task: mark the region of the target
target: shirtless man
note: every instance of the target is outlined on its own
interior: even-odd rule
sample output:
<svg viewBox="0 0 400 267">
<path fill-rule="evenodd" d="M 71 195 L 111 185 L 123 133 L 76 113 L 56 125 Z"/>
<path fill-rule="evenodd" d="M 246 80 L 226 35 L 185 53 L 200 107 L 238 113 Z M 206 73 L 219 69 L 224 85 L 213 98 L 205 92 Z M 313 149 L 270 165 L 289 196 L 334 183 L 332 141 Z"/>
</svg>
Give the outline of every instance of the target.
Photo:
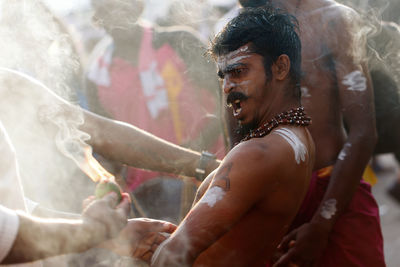
<svg viewBox="0 0 400 267">
<path fill-rule="evenodd" d="M 247 10 L 231 21 L 215 39 L 210 50 L 218 65 L 218 74 L 221 80 L 228 105 L 232 106 L 234 116 L 247 128 L 252 130 L 246 138 L 229 152 L 218 169 L 207 177 L 200 187 L 196 198 L 197 202 L 172 236 L 164 242 L 154 254 L 152 260 L 152 266 L 264 266 L 268 262 L 296 214 L 307 191 L 314 161 L 314 146 L 311 136 L 305 126 L 310 123 L 310 118 L 305 115 L 300 103 L 300 82 L 301 43 L 295 31 L 294 17 L 273 9 L 260 9 L 258 10 Z"/>
<path fill-rule="evenodd" d="M 318 259 L 321 266 L 346 266 L 360 261 L 362 266 L 384 266 L 383 243 L 380 227 L 378 207 L 370 191 L 370 185 L 360 182 L 363 172 L 375 146 L 376 136 L 373 97 L 373 93 L 365 56 L 365 39 L 357 13 L 353 10 L 330 0 L 293 0 L 277 1 L 271 0 L 272 4 L 283 8 L 298 18 L 300 29 L 300 38 L 303 46 L 302 55 L 302 102 L 313 120 L 310 130 L 316 145 L 316 159 L 309 193 L 291 231 L 280 246 L 286 253 L 276 265 L 281 266 L 291 261 L 303 266 L 316 263 Z M 242 5 L 246 6 L 252 0 L 241 0 Z M 293 240 L 297 242 L 289 248 L 288 243 Z M 343 120 L 348 128 L 347 134 L 344 129 Z M 330 213 L 325 213 L 326 208 L 330 209 Z M 356 231 L 362 226 L 363 232 Z"/>
</svg>

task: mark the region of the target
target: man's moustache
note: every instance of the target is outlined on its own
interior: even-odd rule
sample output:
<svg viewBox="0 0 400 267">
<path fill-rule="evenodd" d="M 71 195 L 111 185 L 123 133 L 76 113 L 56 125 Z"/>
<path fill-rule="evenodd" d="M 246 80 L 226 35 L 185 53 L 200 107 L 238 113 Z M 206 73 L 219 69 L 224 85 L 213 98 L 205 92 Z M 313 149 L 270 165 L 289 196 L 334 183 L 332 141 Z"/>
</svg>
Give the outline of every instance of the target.
<svg viewBox="0 0 400 267">
<path fill-rule="evenodd" d="M 249 97 L 244 94 L 243 93 L 234 91 L 235 92 L 230 92 L 228 95 L 227 100 L 226 98 L 227 105 L 229 105 L 233 103 L 234 103 L 235 100 L 247 100 L 248 98 Z"/>
</svg>

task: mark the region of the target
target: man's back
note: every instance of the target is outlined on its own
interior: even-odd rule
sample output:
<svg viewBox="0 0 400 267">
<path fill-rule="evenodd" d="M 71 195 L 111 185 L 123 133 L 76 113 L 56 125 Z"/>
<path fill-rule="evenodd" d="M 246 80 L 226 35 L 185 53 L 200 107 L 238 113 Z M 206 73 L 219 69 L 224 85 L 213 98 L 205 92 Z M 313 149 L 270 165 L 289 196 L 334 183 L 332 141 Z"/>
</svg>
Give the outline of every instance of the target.
<svg viewBox="0 0 400 267">
<path fill-rule="evenodd" d="M 369 265 L 374 260 L 374 266 L 380 266 L 384 264 L 378 209 L 370 190 L 370 186 L 360 181 L 364 170 L 372 154 L 376 140 L 375 117 L 372 86 L 367 65 L 366 42 L 367 28 L 363 25 L 359 15 L 355 11 L 332 0 L 286 0 L 284 5 L 298 18 L 302 45 L 302 103 L 313 119 L 313 124 L 309 127 L 316 145 L 316 159 L 309 194 L 312 203 L 306 201 L 297 217 L 302 218 L 293 225 L 294 230 L 287 234 L 282 246 L 286 252 L 277 266 L 284 266 L 287 262 L 292 261 L 300 265 L 307 263 L 315 263 L 319 266 L 346 266 L 358 262 L 363 265 Z M 324 179 L 318 175 L 322 170 L 327 173 Z M 287 246 L 291 240 L 297 241 L 291 248 Z M 349 239 L 358 245 L 347 246 Z M 366 248 L 363 244 L 371 243 L 375 244 Z M 348 217 L 354 218 L 352 222 L 346 221 Z M 363 218 L 362 214 L 369 214 L 368 218 Z M 356 227 L 363 224 L 362 228 Z"/>
<path fill-rule="evenodd" d="M 334 164 L 347 138 L 344 129 L 343 119 L 347 119 L 343 113 L 345 105 L 351 106 L 356 98 L 359 103 L 364 103 L 365 107 L 361 108 L 367 108 L 371 101 L 371 94 L 360 94 L 367 91 L 366 78 L 361 75 L 362 70 L 358 69 L 356 61 L 360 61 L 357 49 L 363 49 L 354 46 L 362 43 L 361 36 L 353 38 L 349 35 L 356 33 L 353 23 L 349 21 L 352 16 L 356 16 L 355 12 L 348 8 L 331 1 L 323 0 L 319 1 L 303 1 L 296 15 L 300 25 L 300 36 L 303 48 L 302 53 L 302 67 L 304 75 L 302 81 L 302 103 L 308 111 L 314 122 L 310 127 L 310 131 L 314 137 L 316 145 L 316 159 L 315 170 Z"/>
<path fill-rule="evenodd" d="M 230 199 L 225 201 L 230 205 L 242 205 L 251 206 L 246 213 L 242 215 L 230 229 L 211 246 L 200 255 L 195 262 L 195 266 L 264 266 L 271 257 L 281 239 L 288 229 L 292 220 L 299 209 L 302 201 L 307 191 L 311 175 L 314 158 L 314 144 L 308 130 L 303 128 L 287 126 L 283 126 L 272 131 L 269 135 L 262 138 L 257 138 L 241 143 L 229 152 L 224 161 L 231 163 L 230 191 L 223 197 Z M 217 173 L 210 182 L 209 188 L 220 185 L 221 181 Z M 200 205 L 209 199 L 206 194 L 200 201 Z M 218 214 L 212 218 L 218 220 Z M 229 216 L 229 214 L 221 214 L 220 216 Z"/>
</svg>

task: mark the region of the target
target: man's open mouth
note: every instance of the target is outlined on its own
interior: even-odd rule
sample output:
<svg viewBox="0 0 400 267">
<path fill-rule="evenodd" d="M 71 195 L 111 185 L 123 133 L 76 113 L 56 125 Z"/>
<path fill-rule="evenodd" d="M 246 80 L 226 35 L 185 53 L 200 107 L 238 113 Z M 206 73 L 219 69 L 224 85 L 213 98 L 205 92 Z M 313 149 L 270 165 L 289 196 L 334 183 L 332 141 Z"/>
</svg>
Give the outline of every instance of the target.
<svg viewBox="0 0 400 267">
<path fill-rule="evenodd" d="M 233 114 L 235 117 L 239 115 L 242 109 L 241 106 L 241 100 L 238 99 L 233 102 L 235 103 L 232 103 L 233 113 Z"/>
<path fill-rule="evenodd" d="M 248 97 L 242 93 L 240 92 L 230 92 L 227 98 L 227 105 L 233 109 L 233 114 L 235 117 L 239 115 L 241 112 L 242 111 L 241 102 L 247 99 Z"/>
</svg>

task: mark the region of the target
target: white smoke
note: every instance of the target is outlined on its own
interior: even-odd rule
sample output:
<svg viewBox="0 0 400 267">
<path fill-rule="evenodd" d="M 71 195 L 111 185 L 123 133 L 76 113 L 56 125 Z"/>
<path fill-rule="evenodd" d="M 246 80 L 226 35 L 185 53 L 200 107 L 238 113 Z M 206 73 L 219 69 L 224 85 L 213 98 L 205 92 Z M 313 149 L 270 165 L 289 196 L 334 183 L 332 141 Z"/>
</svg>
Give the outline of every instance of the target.
<svg viewBox="0 0 400 267">
<path fill-rule="evenodd" d="M 92 189 L 88 189 L 88 181 L 74 163 L 57 151 L 55 139 L 59 139 L 66 150 L 71 149 L 71 139 L 76 143 L 82 142 L 89 137 L 76 129 L 83 122 L 82 115 L 78 109 L 70 110 L 63 109 L 53 92 L 66 99 L 75 99 L 74 92 L 76 84 L 76 75 L 79 68 L 79 62 L 69 35 L 65 32 L 62 23 L 38 0 L 0 0 L 0 63 L 1 71 L 0 83 L 1 105 L 2 113 L 0 118 L 9 134 L 16 149 L 26 196 L 38 202 L 48 208 L 79 212 L 82 198 L 92 193 Z M 24 76 L 22 72 L 32 77 Z"/>
<path fill-rule="evenodd" d="M 79 62 L 70 39 L 66 32 L 63 32 L 62 23 L 50 13 L 40 0 L 0 0 L 1 6 L 0 29 L 0 66 L 18 70 L 35 77 L 62 97 L 69 98 L 72 91 L 69 85 L 72 81 L 79 67 Z"/>
</svg>

